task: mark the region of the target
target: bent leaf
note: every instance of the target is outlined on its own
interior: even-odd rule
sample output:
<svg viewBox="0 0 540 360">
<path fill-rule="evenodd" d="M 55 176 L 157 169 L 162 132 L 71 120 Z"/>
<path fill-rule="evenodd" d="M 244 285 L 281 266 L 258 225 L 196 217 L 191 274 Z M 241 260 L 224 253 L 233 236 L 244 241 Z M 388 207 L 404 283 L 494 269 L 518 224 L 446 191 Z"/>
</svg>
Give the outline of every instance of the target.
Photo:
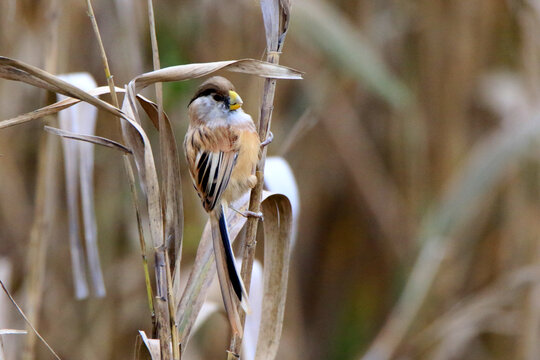
<svg viewBox="0 0 540 360">
<path fill-rule="evenodd" d="M 267 78 L 284 79 L 302 79 L 302 72 L 286 67 L 252 59 L 223 61 L 204 63 L 198 63 L 174 66 L 169 67 L 143 74 L 132 80 L 136 85 L 137 92 L 152 84 L 159 82 L 182 81 L 201 77 L 220 70 L 243 73 Z"/>
<path fill-rule="evenodd" d="M 269 355 L 277 352 L 277 348 L 281 334 L 286 293 L 289 260 L 291 250 L 290 241 L 291 243 L 292 216 L 290 203 L 285 195 L 263 192 L 262 210 L 265 224 L 264 239 L 265 246 L 264 255 L 264 290 L 263 311 L 257 353 L 267 350 Z M 190 336 L 193 325 L 204 302 L 210 285 L 215 275 L 215 268 L 210 226 L 207 221 L 199 246 L 194 264 L 177 310 L 179 337 L 184 351 Z M 246 222 L 246 218 L 233 211 L 227 211 L 227 219 L 231 239 L 236 239 Z M 249 200 L 247 194 L 232 205 L 236 208 L 242 210 L 247 208 Z M 266 342 L 261 342 L 262 337 L 269 337 Z"/>
<path fill-rule="evenodd" d="M 70 244 L 76 295 L 78 299 L 87 298 L 88 292 L 86 274 L 86 263 L 87 261 L 95 294 L 98 298 L 105 296 L 105 287 L 99 257 L 97 245 L 97 231 L 93 197 L 93 175 L 94 151 L 92 143 L 74 142 L 65 139 L 62 141 L 65 163 L 65 172 L 68 210 Z M 84 135 L 91 136 L 95 133 L 95 126 L 97 115 L 97 109 L 89 104 L 81 103 L 59 113 L 59 123 L 61 129 Z M 86 91 L 94 89 L 97 85 L 89 73 L 73 73 L 58 76 L 59 78 Z M 86 249 L 86 262 L 84 256 L 84 252 L 81 245 L 79 211 L 82 213 L 82 223 Z M 65 96 L 58 95 L 59 99 Z"/>
<path fill-rule="evenodd" d="M 83 135 L 66 131 L 48 126 L 45 126 L 44 129 L 49 132 L 56 135 L 69 139 L 78 140 L 87 142 L 111 148 L 127 153 L 131 154 L 131 150 L 119 143 L 110 139 L 98 136 L 87 135 Z"/>
<path fill-rule="evenodd" d="M 263 225 L 264 231 L 264 287 L 261 322 L 255 359 L 275 359 L 278 349 L 281 336 L 287 289 L 289 262 L 291 250 L 292 213 L 290 202 L 286 196 L 279 194 L 275 194 L 267 197 L 263 196 L 261 207 L 264 217 Z"/>
</svg>

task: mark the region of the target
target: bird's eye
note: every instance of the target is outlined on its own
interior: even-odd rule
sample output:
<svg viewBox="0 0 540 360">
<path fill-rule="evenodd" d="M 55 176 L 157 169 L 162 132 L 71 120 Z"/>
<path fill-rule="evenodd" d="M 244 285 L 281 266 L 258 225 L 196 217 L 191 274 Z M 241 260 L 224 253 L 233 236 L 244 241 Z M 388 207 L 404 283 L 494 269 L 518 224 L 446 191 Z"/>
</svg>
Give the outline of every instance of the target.
<svg viewBox="0 0 540 360">
<path fill-rule="evenodd" d="M 224 97 L 222 95 L 216 94 L 214 96 L 213 94 L 213 99 L 216 101 L 221 102 L 219 101 L 224 101 Z"/>
</svg>

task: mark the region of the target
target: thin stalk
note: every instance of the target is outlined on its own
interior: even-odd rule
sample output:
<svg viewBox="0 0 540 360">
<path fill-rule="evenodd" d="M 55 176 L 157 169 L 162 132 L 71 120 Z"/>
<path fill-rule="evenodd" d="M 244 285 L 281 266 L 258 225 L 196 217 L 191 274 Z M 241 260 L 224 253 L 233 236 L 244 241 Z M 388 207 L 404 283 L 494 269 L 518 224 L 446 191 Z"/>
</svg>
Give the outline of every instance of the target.
<svg viewBox="0 0 540 360">
<path fill-rule="evenodd" d="M 56 359 L 61 360 L 61 359 L 57 354 L 41 335 L 39 333 L 29 320 L 28 318 L 17 303 L 16 303 L 11 294 L 5 286 L 3 282 L 0 279 L 0 285 L 5 293 L 8 297 L 11 302 L 16 308 L 27 324 L 35 334 L 45 345 L 54 356 Z"/>
<path fill-rule="evenodd" d="M 166 257 L 167 273 L 167 287 L 169 302 L 169 310 L 171 326 L 171 336 L 173 348 L 173 359 L 177 360 L 181 358 L 181 352 L 180 352 L 178 328 L 176 321 L 175 313 L 175 305 L 174 293 L 172 285 L 172 280 L 170 260 L 168 254 L 169 253 L 165 253 Z"/>
<path fill-rule="evenodd" d="M 155 312 L 153 302 L 153 293 L 151 285 L 147 256 L 146 244 L 139 211 L 137 210 L 136 213 L 138 233 L 139 235 L 140 245 L 144 271 L 146 288 L 147 288 L 147 293 L 149 308 L 151 315 L 153 328 L 155 328 Z M 139 201 L 137 193 L 135 186 L 135 182 L 133 170 L 130 161 L 124 162 L 126 172 L 128 176 L 128 180 L 130 187 L 134 207 L 137 209 Z"/>
<path fill-rule="evenodd" d="M 145 276 L 145 282 L 147 290 L 149 305 L 153 327 L 155 329 L 156 320 L 155 313 L 155 309 L 153 301 L 153 293 L 150 281 L 146 251 L 145 241 L 142 228 L 142 224 L 138 204 L 138 197 L 136 191 L 134 175 L 133 169 L 128 154 L 123 155 L 124 166 L 126 170 L 135 210 L 139 234 L 139 239 L 141 246 L 141 253 L 143 260 L 143 264 Z M 106 54 L 101 37 L 98 25 L 95 16 L 91 2 L 91 0 L 87 0 L 88 15 L 91 21 L 98 44 L 105 74 L 110 91 L 113 104 L 116 108 L 119 108 L 118 98 L 115 90 L 115 86 L 112 74 L 111 74 Z"/>
<path fill-rule="evenodd" d="M 180 359 L 178 336 L 176 321 L 176 313 L 174 307 L 174 293 L 172 289 L 172 278 L 171 274 L 174 268 L 169 259 L 170 256 L 174 257 L 176 249 L 169 242 L 168 226 L 164 226 L 164 246 L 166 269 L 166 278 L 167 298 L 169 322 L 173 354 L 173 359 L 178 360 Z M 168 182 L 167 166 L 168 168 L 168 161 L 166 153 L 166 142 L 169 141 L 165 132 L 166 126 L 163 114 L 163 99 L 162 82 L 155 83 L 156 101 L 158 109 L 158 120 L 160 131 L 159 130 L 160 158 L 163 179 Z M 151 44 L 152 48 L 153 66 L 154 70 L 160 70 L 160 65 L 159 52 L 157 40 L 153 4 L 152 0 L 147 0 Z M 170 355 L 169 348 L 169 343 L 161 343 L 161 348 L 162 356 L 165 360 Z M 164 201 L 164 206 L 172 206 L 166 203 L 167 199 L 166 193 L 168 189 L 166 186 L 162 186 L 161 189 Z M 164 220 L 168 222 L 169 218 Z"/>
<path fill-rule="evenodd" d="M 51 209 L 54 208 L 54 194 L 50 187 L 57 182 L 55 179 L 57 170 L 55 166 L 48 166 L 54 163 L 58 149 L 58 138 L 45 135 L 44 133 L 41 137 L 39 146 L 38 173 L 36 178 L 40 180 L 36 183 L 36 204 L 34 214 L 34 219 L 31 230 L 27 261 L 27 277 L 25 285 L 27 297 L 26 306 L 28 310 L 28 317 L 30 322 L 38 326 L 44 286 L 44 279 L 46 268 L 46 252 L 50 236 L 54 213 Z M 25 360 L 30 360 L 35 358 L 35 347 L 36 337 L 33 332 L 29 332 L 26 338 L 22 359 Z"/>
<path fill-rule="evenodd" d="M 44 286 L 44 279 L 46 268 L 46 251 L 50 236 L 50 231 L 54 217 L 55 199 L 53 188 L 57 182 L 57 170 L 55 161 L 58 149 L 58 140 L 43 133 L 40 139 L 38 158 L 38 170 L 36 188 L 36 204 L 34 212 L 34 217 L 30 234 L 30 240 L 27 261 L 27 280 L 25 284 L 27 299 L 28 316 L 30 323 L 38 326 Z M 48 51 L 45 62 L 45 69 L 50 72 L 55 72 L 57 62 L 58 38 L 58 11 L 57 0 L 51 0 L 47 14 L 50 25 L 47 32 L 46 40 Z M 30 331 L 26 339 L 22 356 L 22 360 L 30 360 L 35 358 L 35 351 L 36 335 Z"/>
<path fill-rule="evenodd" d="M 246 241 L 242 260 L 241 275 L 248 294 L 250 289 L 252 271 L 256 247 L 256 237 L 259 219 L 256 217 L 249 217 L 246 224 Z M 259 137 L 261 142 L 265 141 L 268 136 L 271 124 L 271 118 L 276 84 L 276 80 L 266 78 L 264 84 L 259 120 Z M 258 181 L 254 189 L 252 189 L 250 196 L 249 211 L 260 213 L 264 179 L 264 167 L 266 159 L 267 147 L 263 147 L 259 153 L 259 160 L 256 169 L 256 174 Z M 239 359 L 242 341 L 242 334 L 233 334 L 230 344 L 228 354 L 228 359 Z M 269 51 L 267 57 L 267 61 L 273 64 L 279 64 L 279 53 L 275 51 Z M 239 311 L 241 322 L 243 326 L 245 322 L 245 312 Z"/>
</svg>

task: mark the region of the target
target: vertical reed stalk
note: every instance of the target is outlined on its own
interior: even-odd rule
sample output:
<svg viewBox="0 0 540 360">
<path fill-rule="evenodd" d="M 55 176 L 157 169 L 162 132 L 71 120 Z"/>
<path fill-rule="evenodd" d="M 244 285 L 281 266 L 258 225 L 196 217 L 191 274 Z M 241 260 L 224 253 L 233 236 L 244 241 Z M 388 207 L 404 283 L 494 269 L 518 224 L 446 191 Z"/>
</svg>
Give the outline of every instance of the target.
<svg viewBox="0 0 540 360">
<path fill-rule="evenodd" d="M 172 353 L 173 359 L 180 360 L 180 351 L 174 305 L 175 305 L 174 294 L 172 287 L 172 277 L 171 273 L 174 269 L 175 254 L 177 250 L 174 245 L 170 243 L 169 224 L 167 223 L 173 222 L 166 216 L 170 213 L 165 209 L 165 223 L 163 236 L 164 242 L 162 251 L 164 251 L 166 270 L 166 286 L 168 319 L 165 319 L 168 323 L 170 327 L 170 339 L 172 342 Z M 160 155 L 163 183 L 170 181 L 167 173 L 169 164 L 168 154 L 166 150 L 168 139 L 166 132 L 168 127 L 165 121 L 163 110 L 163 91 L 161 82 L 155 82 L 156 99 L 158 112 Z M 152 0 L 147 0 L 151 44 L 152 50 L 153 66 L 154 70 L 160 70 L 160 62 L 155 23 L 153 4 Z M 169 343 L 165 343 L 161 342 L 161 352 L 164 359 L 170 356 Z M 161 195 L 164 200 L 164 207 L 169 207 L 173 205 L 168 202 L 166 194 L 168 190 L 167 186 L 161 186 Z M 172 254 L 173 264 L 170 260 Z"/>
<path fill-rule="evenodd" d="M 51 209 L 55 209 L 55 188 L 57 172 L 56 162 L 59 140 L 42 133 L 39 146 L 36 191 L 36 203 L 33 222 L 30 234 L 30 240 L 27 261 L 27 279 L 25 285 L 26 290 L 28 319 L 30 323 L 37 327 L 39 323 L 39 315 L 41 307 L 44 284 L 44 277 L 46 269 L 46 251 L 51 231 L 54 213 Z M 50 72 L 55 72 L 57 61 L 58 39 L 58 8 L 56 0 L 51 0 L 47 15 L 50 25 L 47 32 L 46 41 L 48 51 L 45 62 L 45 69 Z M 22 360 L 30 360 L 35 358 L 35 350 L 36 336 L 34 332 L 28 332 L 26 339 L 22 356 Z"/>
<path fill-rule="evenodd" d="M 255 217 L 249 217 L 246 226 L 246 241 L 242 260 L 241 275 L 248 293 L 250 289 L 252 271 L 256 248 L 256 237 L 259 219 Z M 276 79 L 266 78 L 264 83 L 258 128 L 259 137 L 261 142 L 265 141 L 268 137 L 270 130 L 276 84 Z M 267 148 L 263 147 L 259 153 L 259 159 L 256 169 L 256 174 L 258 181 L 250 195 L 249 210 L 256 213 L 260 212 L 264 180 L 264 169 L 266 158 Z M 242 341 L 242 334 L 233 334 L 230 344 L 228 354 L 228 359 L 239 359 Z M 268 46 L 267 51 L 267 61 L 273 64 L 279 64 L 279 60 L 284 38 L 275 42 L 275 47 Z M 239 311 L 242 324 L 244 325 L 245 321 L 245 312 Z"/>
<path fill-rule="evenodd" d="M 136 214 L 141 251 L 141 255 L 143 260 L 143 264 L 147 293 L 153 328 L 155 328 L 156 319 L 155 318 L 155 310 L 153 302 L 153 292 L 151 286 L 146 253 L 146 249 L 138 203 L 138 197 L 136 191 L 133 169 L 128 154 L 123 154 L 124 165 L 128 176 L 128 180 Z M 110 71 L 108 61 L 101 37 L 98 25 L 95 16 L 91 2 L 91 0 L 87 0 L 88 15 L 90 18 L 98 44 L 105 74 L 110 91 L 113 104 L 116 108 L 119 108 L 119 103 L 115 88 L 113 77 Z"/>
</svg>

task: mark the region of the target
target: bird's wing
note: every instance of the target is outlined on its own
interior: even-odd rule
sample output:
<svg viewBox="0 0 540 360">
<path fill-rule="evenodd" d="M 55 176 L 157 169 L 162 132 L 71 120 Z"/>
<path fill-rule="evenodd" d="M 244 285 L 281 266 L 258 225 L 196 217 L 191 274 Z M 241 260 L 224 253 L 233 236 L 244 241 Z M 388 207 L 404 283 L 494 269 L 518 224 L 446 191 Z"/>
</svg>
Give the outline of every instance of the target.
<svg viewBox="0 0 540 360">
<path fill-rule="evenodd" d="M 194 186 L 198 193 L 204 207 L 206 211 L 211 212 L 218 203 L 223 193 L 227 187 L 238 156 L 237 134 L 227 127 L 219 128 L 197 127 L 198 128 L 188 130 L 184 145 Z"/>
</svg>

